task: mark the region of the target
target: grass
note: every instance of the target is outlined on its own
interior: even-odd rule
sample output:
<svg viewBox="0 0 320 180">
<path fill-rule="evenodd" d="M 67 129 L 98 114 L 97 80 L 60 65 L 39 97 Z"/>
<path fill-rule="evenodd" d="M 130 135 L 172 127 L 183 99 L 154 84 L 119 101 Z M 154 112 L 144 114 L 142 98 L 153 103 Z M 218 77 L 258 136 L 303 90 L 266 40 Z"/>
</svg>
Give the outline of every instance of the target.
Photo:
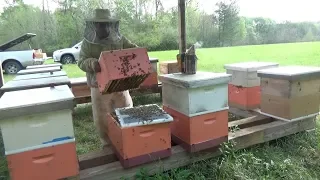
<svg viewBox="0 0 320 180">
<path fill-rule="evenodd" d="M 181 180 L 188 179 L 200 180 L 205 179 L 296 179 L 320 179 L 320 132 L 319 130 L 320 124 L 318 120 L 316 133 L 301 133 L 276 140 L 265 144 L 257 145 L 247 149 L 234 152 L 231 144 L 225 145 L 223 149 L 225 155 L 216 158 L 169 171 L 170 172 L 160 173 L 150 177 L 146 171 L 142 170 L 137 173 L 137 179 L 177 179 Z M 320 41 L 313 43 L 301 43 L 235 47 L 225 48 L 203 49 L 196 50 L 199 58 L 198 69 L 205 71 L 209 71 L 224 72 L 223 64 L 252 60 L 277 62 L 281 65 L 305 65 L 320 66 Z M 77 142 L 77 154 L 83 154 L 101 148 L 100 142 L 93 126 L 92 113 L 90 103 L 84 105 L 80 105 L 75 109 L 74 122 L 75 131 Z M 134 98 L 134 104 L 162 103 L 159 95 L 151 95 Z M 164 52 L 150 52 L 149 57 L 158 57 L 160 61 L 170 60 L 174 60 L 178 51 L 168 51 Z M 85 74 L 75 65 L 65 65 L 63 70 L 67 71 L 69 77 L 83 77 Z M 0 180 L 8 178 L 7 165 L 3 156 L 0 156 Z M 15 76 L 5 76 L 5 82 L 11 79 Z M 0 143 L 0 154 L 3 150 Z M 51 60 L 45 63 L 52 63 Z"/>
</svg>

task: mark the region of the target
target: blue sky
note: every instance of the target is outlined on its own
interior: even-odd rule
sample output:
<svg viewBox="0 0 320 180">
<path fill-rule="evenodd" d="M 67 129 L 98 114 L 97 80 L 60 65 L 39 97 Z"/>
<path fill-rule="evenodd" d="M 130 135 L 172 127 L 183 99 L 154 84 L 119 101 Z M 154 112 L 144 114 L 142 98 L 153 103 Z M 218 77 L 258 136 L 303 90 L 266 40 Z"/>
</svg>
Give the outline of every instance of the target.
<svg viewBox="0 0 320 180">
<path fill-rule="evenodd" d="M 277 21 L 283 21 L 288 20 L 296 22 L 301 21 L 320 21 L 319 9 L 320 5 L 320 0 L 238 0 L 240 9 L 240 15 L 251 17 L 258 17 L 256 16 L 272 18 Z M 212 12 L 215 4 L 218 0 L 198 0 L 200 8 L 207 12 Z M 167 8 L 177 6 L 177 0 L 164 0 L 162 1 L 166 9 Z M 30 4 L 41 6 L 42 0 L 24 0 L 25 3 Z M 57 5 L 53 3 L 50 3 L 50 6 L 54 9 Z M 0 8 L 4 6 L 3 0 L 0 0 Z"/>
</svg>

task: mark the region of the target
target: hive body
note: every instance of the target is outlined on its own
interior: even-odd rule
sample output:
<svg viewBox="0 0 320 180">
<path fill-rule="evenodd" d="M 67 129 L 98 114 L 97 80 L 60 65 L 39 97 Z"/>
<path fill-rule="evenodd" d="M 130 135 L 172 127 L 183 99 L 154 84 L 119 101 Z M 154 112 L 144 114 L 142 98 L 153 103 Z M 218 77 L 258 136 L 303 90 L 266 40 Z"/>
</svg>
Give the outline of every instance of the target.
<svg viewBox="0 0 320 180">
<path fill-rule="evenodd" d="M 150 162 L 158 159 L 167 157 L 171 155 L 171 145 L 170 124 L 173 120 L 171 116 L 162 111 L 158 106 L 154 105 L 144 106 L 131 108 L 127 108 L 128 109 L 133 110 L 141 114 L 129 113 L 130 114 L 117 113 L 117 115 L 107 114 L 108 134 L 110 138 L 111 142 L 120 161 L 124 168 L 127 168 Z M 157 112 L 152 112 L 143 109 L 147 109 L 151 106 L 155 108 Z M 142 118 L 147 116 L 152 121 L 148 121 L 144 122 Z M 116 109 L 119 113 L 120 111 L 126 108 Z M 156 115 L 158 111 L 163 115 Z"/>
<path fill-rule="evenodd" d="M 219 146 L 223 142 L 227 141 L 228 137 L 228 83 L 230 80 L 231 75 L 220 73 L 197 72 L 197 74 L 187 75 L 179 73 L 164 75 L 159 77 L 162 84 L 163 109 L 171 115 L 175 119 L 171 126 L 171 130 L 173 141 L 183 146 L 188 152 L 195 152 Z"/>
<path fill-rule="evenodd" d="M 99 89 L 102 94 L 116 92 L 137 88 L 138 88 L 152 72 L 152 68 L 147 52 L 146 48 L 133 48 L 131 49 L 125 49 L 121 50 L 111 51 L 102 52 L 99 59 L 99 63 L 102 71 L 96 74 Z"/>
<path fill-rule="evenodd" d="M 68 177 L 75 176 L 79 173 L 78 166 L 72 119 L 72 110 L 74 106 L 73 100 L 74 96 L 67 85 L 62 85 L 51 88 L 49 87 L 9 92 L 4 93 L 0 100 L 0 125 L 4 143 L 5 151 L 8 161 L 11 179 L 16 180 L 33 179 L 31 180 L 56 179 L 60 179 Z M 12 97 L 19 99 L 19 101 L 12 101 Z M 15 140 L 12 141 L 13 136 Z"/>
<path fill-rule="evenodd" d="M 158 71 L 157 69 L 158 59 L 154 58 L 150 58 L 150 62 L 152 66 L 152 72 L 143 82 L 140 86 L 141 87 L 149 87 L 154 85 L 158 85 Z"/>
<path fill-rule="evenodd" d="M 286 120 L 290 121 L 308 117 L 309 116 L 313 116 L 319 113 L 320 95 L 320 68 L 315 67 L 293 66 L 285 66 L 283 67 L 275 68 L 258 71 L 258 74 L 261 79 L 261 112 L 267 115 L 269 115 Z"/>
<path fill-rule="evenodd" d="M 228 64 L 224 66 L 227 71 L 227 73 L 232 75 L 231 81 L 229 82 L 228 93 L 229 98 L 228 101 L 230 107 L 235 107 L 241 109 L 248 110 L 255 109 L 260 107 L 260 79 L 257 74 L 258 70 L 271 68 L 278 67 L 278 63 L 266 62 L 242 62 L 240 63 Z"/>
</svg>

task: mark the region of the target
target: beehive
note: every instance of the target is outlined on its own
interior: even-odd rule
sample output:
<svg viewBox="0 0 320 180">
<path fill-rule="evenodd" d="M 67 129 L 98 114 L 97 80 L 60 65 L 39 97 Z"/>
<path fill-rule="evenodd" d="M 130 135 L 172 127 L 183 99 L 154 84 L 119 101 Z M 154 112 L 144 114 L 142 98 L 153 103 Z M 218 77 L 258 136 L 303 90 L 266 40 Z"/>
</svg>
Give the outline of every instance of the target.
<svg viewBox="0 0 320 180">
<path fill-rule="evenodd" d="M 206 149 L 210 149 L 218 146 L 222 143 L 228 141 L 228 110 L 225 110 L 201 115 L 192 117 L 189 117 L 170 108 L 163 106 L 164 111 L 168 113 L 174 118 L 174 122 L 171 125 L 171 129 L 172 137 L 173 141 L 181 145 L 189 152 L 196 152 L 201 151 Z"/>
<path fill-rule="evenodd" d="M 107 115 L 108 129 L 108 135 L 119 159 L 123 167 L 127 168 L 146 163 L 163 158 L 167 157 L 171 155 L 171 145 L 170 124 L 173 120 L 173 118 L 156 105 L 146 105 L 130 108 L 124 108 L 116 109 L 116 113 Z"/>
<path fill-rule="evenodd" d="M 10 171 L 11 179 L 15 180 L 26 179 L 40 180 L 47 179 L 59 179 L 74 176 L 78 174 L 78 165 L 76 152 L 72 119 L 72 112 L 74 105 L 73 99 L 74 97 L 67 85 L 50 87 L 9 92 L 7 92 L 0 98 L 0 125 L 4 144 L 5 152 L 7 156 Z M 13 96 L 18 101 L 12 101 Z M 12 139 L 14 136 L 14 142 Z"/>
<path fill-rule="evenodd" d="M 158 85 L 158 72 L 157 67 L 158 59 L 156 58 L 150 58 L 150 62 L 152 66 L 152 72 L 144 81 L 140 86 L 141 87 L 149 87 L 154 85 Z"/>
<path fill-rule="evenodd" d="M 268 62 L 258 62 L 252 61 L 254 62 L 244 62 L 231 64 L 227 64 L 223 67 L 227 70 L 227 73 L 232 75 L 231 81 L 229 83 L 228 92 L 229 98 L 228 100 L 229 106 L 238 108 L 246 110 L 255 109 L 260 107 L 260 79 L 257 75 L 258 70 L 271 68 L 278 67 L 278 63 Z"/>
<path fill-rule="evenodd" d="M 30 79 L 34 79 L 47 78 L 63 76 L 67 76 L 66 72 L 64 71 L 58 71 L 54 72 L 48 72 L 33 74 L 19 75 L 14 78 L 13 81 L 24 80 Z"/>
<path fill-rule="evenodd" d="M 162 84 L 162 89 L 163 105 L 185 115 L 189 117 L 220 111 L 228 109 L 228 82 L 230 81 L 231 75 L 222 73 L 197 72 L 197 74 L 190 75 L 186 75 L 179 73 L 170 74 L 158 76 Z"/>
<path fill-rule="evenodd" d="M 39 68 L 31 69 L 21 70 L 16 74 L 19 75 L 34 74 L 38 73 L 51 72 L 61 71 L 61 68 L 56 66 L 54 67 Z"/>
<path fill-rule="evenodd" d="M 10 81 L 5 84 L 0 90 L 0 98 L 4 92 L 9 92 L 22 90 L 39 88 L 45 87 L 49 87 L 63 85 L 67 85 L 71 88 L 71 84 L 69 78 L 66 76 L 58 76 L 56 77 L 44 78 L 32 79 L 28 79 L 16 81 Z M 32 95 L 37 95 L 35 94 L 29 94 Z"/>
<path fill-rule="evenodd" d="M 59 67 L 61 70 L 63 67 L 61 63 L 53 63 L 55 64 L 51 64 L 39 65 L 27 66 L 26 68 L 27 70 L 30 69 L 44 68 L 55 67 Z"/>
<path fill-rule="evenodd" d="M 292 121 L 305 118 L 309 116 L 314 116 L 319 113 L 320 97 L 320 68 L 316 67 L 296 66 L 286 66 L 282 67 L 267 69 L 258 71 L 258 75 L 261 79 L 261 112 L 266 115 L 274 117 L 283 120 Z"/>
<path fill-rule="evenodd" d="M 91 92 L 90 88 L 87 84 L 87 78 L 85 77 L 81 77 L 83 78 L 71 78 L 70 81 L 72 85 L 72 91 L 75 97 L 80 97 L 91 96 Z"/>
<path fill-rule="evenodd" d="M 179 73 L 179 68 L 177 60 L 173 60 L 171 61 L 167 61 L 159 63 L 159 68 L 160 74 L 164 74 Z"/>
<path fill-rule="evenodd" d="M 99 89 L 102 94 L 122 91 L 131 89 L 138 88 L 143 82 L 152 72 L 152 68 L 147 52 L 146 48 L 133 48 L 129 49 L 125 49 L 121 50 L 109 51 L 102 52 L 99 59 L 99 63 L 102 71 L 96 74 Z"/>
</svg>

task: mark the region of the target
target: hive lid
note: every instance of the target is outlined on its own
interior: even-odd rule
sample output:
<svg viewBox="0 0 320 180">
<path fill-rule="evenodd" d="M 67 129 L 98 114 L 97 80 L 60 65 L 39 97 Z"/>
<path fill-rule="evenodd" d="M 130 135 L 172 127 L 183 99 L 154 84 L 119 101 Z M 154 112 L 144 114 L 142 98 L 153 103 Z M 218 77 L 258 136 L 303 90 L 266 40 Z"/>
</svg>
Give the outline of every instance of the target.
<svg viewBox="0 0 320 180">
<path fill-rule="evenodd" d="M 62 64 L 60 63 L 54 63 L 56 64 L 51 64 L 39 65 L 27 66 L 26 69 L 31 69 L 42 68 L 55 67 L 59 67 L 61 69 L 62 68 Z"/>
<path fill-rule="evenodd" d="M 87 85 L 87 78 L 86 77 L 82 77 L 80 78 L 70 78 L 70 81 L 72 85 Z"/>
<path fill-rule="evenodd" d="M 48 87 L 33 89 L 23 90 L 19 91 L 7 92 L 0 98 L 0 120 L 5 118 L 28 115 L 36 113 L 42 113 L 60 110 L 65 109 L 72 109 L 74 106 L 73 99 L 75 98 L 70 89 L 67 85 L 61 85 L 63 86 Z"/>
<path fill-rule="evenodd" d="M 259 71 L 257 70 L 269 68 L 278 67 L 279 65 L 278 63 L 270 62 L 263 62 L 253 61 L 251 62 L 243 62 L 231 64 L 228 64 L 224 65 L 224 68 L 228 70 L 234 70 L 239 71 L 252 72 Z"/>
<path fill-rule="evenodd" d="M 50 72 L 61 71 L 61 69 L 62 68 L 58 67 L 54 66 L 56 67 L 52 67 L 40 68 L 30 69 L 22 70 L 17 73 L 18 75 L 31 74 L 39 73 Z"/>
<path fill-rule="evenodd" d="M 63 76 L 67 76 L 66 72 L 62 71 L 58 71 L 54 72 L 49 72 L 34 74 L 19 75 L 14 78 L 13 81 L 23 80 L 32 79 L 47 78 L 54 77 Z"/>
<path fill-rule="evenodd" d="M 258 76 L 260 77 L 271 78 L 289 80 L 300 80 L 316 78 L 320 78 L 320 69 L 319 67 L 301 66 L 283 66 L 281 67 L 273 68 L 269 69 L 259 70 L 258 72 Z"/>
<path fill-rule="evenodd" d="M 159 59 L 157 58 L 149 58 L 150 62 L 152 63 L 159 62 Z"/>
<path fill-rule="evenodd" d="M 154 124 L 158 124 L 171 122 L 173 121 L 173 117 L 172 117 L 156 104 L 149 104 L 151 105 L 146 105 L 129 108 L 119 108 L 115 110 L 116 115 L 121 128 L 129 127 L 142 126 Z"/>
<path fill-rule="evenodd" d="M 231 80 L 231 76 L 230 74 L 222 73 L 200 72 L 195 73 L 197 74 L 187 75 L 181 73 L 177 73 L 162 75 L 159 76 L 159 80 L 163 83 L 168 83 L 179 86 L 187 88 L 193 88 L 209 86 L 219 84 L 227 83 Z"/>
<path fill-rule="evenodd" d="M 63 85 L 67 85 L 71 86 L 69 78 L 66 76 L 60 76 L 56 77 L 46 78 L 30 79 L 15 81 L 10 81 L 4 84 L 4 86 L 0 88 L 0 93 L 14 91 L 29 89 L 37 88 L 54 86 Z"/>
</svg>

